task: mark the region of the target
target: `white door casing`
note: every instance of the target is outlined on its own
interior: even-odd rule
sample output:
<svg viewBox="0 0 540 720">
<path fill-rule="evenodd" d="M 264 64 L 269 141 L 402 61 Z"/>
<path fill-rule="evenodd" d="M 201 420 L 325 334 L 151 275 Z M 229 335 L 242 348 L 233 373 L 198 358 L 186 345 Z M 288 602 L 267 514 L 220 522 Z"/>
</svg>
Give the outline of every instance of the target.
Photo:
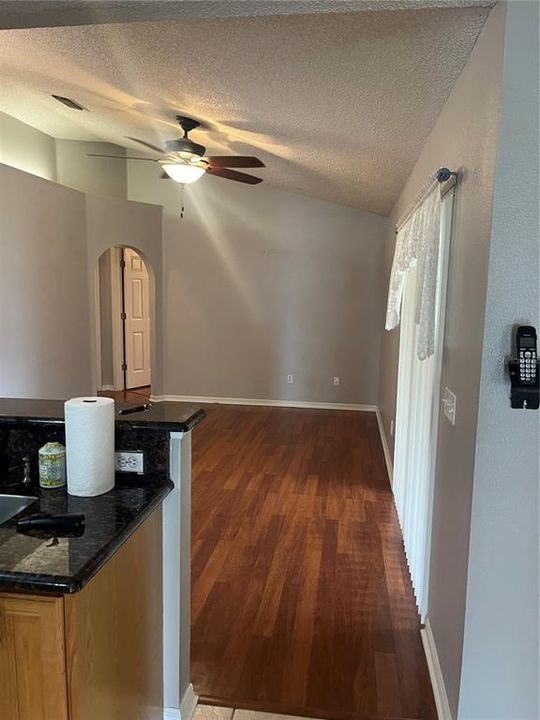
<svg viewBox="0 0 540 720">
<path fill-rule="evenodd" d="M 124 283 L 125 341 L 126 389 L 144 386 L 151 384 L 150 351 L 149 279 L 148 272 L 141 256 L 127 247 L 124 251 Z"/>
</svg>

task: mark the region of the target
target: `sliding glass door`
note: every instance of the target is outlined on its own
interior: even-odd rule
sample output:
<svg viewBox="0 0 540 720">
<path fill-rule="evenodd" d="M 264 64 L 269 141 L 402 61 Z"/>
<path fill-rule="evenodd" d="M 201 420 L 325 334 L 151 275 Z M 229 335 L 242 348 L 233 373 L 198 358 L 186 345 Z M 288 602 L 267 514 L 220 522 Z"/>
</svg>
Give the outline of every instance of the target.
<svg viewBox="0 0 540 720">
<path fill-rule="evenodd" d="M 427 601 L 433 489 L 436 466 L 437 437 L 441 390 L 440 383 L 444 341 L 444 319 L 454 193 L 453 189 L 442 199 L 439 266 L 437 284 L 436 318 L 435 335 L 436 341 L 434 354 L 425 360 L 419 360 L 416 353 L 418 326 L 416 322 L 418 290 L 416 268 L 408 273 L 405 279 L 401 310 L 400 337 L 393 488 L 397 510 L 403 534 L 404 544 L 419 612 L 423 621 L 427 608 Z"/>
</svg>

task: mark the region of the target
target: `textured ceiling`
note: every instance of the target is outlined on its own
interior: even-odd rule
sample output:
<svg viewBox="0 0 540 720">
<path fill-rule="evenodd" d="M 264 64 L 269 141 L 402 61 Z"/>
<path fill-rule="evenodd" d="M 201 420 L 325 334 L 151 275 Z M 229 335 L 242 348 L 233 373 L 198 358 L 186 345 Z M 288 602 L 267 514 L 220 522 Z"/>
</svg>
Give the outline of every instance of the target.
<svg viewBox="0 0 540 720">
<path fill-rule="evenodd" d="M 198 19 L 332 12 L 342 13 L 369 10 L 388 10 L 435 7 L 493 6 L 496 0 L 0 0 L 0 28 L 51 27 L 58 26 L 128 22 Z"/>
<path fill-rule="evenodd" d="M 125 137 L 133 136 L 158 144 L 177 136 L 173 118 L 178 111 L 206 121 L 207 130 L 193 133 L 193 139 L 207 145 L 209 152 L 257 154 L 268 166 L 260 173 L 267 183 L 281 188 L 383 214 L 388 214 L 473 46 L 489 10 L 477 7 L 348 13 L 334 13 L 9 30 L 0 32 L 0 109 L 56 137 L 108 141 L 141 151 Z M 49 98 L 51 93 L 73 97 L 91 112 L 71 111 Z"/>
</svg>

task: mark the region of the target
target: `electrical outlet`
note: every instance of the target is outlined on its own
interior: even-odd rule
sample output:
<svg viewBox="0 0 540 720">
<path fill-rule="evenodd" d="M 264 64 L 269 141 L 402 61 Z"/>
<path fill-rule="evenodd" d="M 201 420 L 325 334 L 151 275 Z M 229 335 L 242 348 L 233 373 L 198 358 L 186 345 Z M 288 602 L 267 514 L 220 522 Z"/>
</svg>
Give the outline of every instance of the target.
<svg viewBox="0 0 540 720">
<path fill-rule="evenodd" d="M 335 386 L 339 386 L 340 384 L 340 377 L 336 376 L 334 376 L 333 379 L 333 385 Z"/>
<path fill-rule="evenodd" d="M 442 401 L 445 415 L 452 425 L 455 425 L 456 413 L 456 395 L 447 387 L 445 387 Z"/>
<path fill-rule="evenodd" d="M 140 474 L 144 473 L 144 453 L 139 451 L 134 451 L 130 452 L 126 451 L 115 452 L 115 467 L 118 472 L 128 472 Z"/>
<path fill-rule="evenodd" d="M 293 374 L 288 374 L 287 377 L 287 383 L 289 384 L 293 384 L 294 379 Z"/>
</svg>

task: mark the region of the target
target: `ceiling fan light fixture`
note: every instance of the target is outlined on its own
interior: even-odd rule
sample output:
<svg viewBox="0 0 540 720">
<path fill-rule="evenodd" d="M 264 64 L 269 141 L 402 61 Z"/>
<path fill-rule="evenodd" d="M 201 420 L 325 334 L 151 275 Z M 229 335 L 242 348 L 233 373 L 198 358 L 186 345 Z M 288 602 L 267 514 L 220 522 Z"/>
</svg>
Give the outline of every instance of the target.
<svg viewBox="0 0 540 720">
<path fill-rule="evenodd" d="M 196 165 L 189 162 L 177 163 L 169 162 L 171 163 L 162 163 L 162 167 L 163 169 L 171 179 L 178 183 L 185 184 L 189 184 L 194 182 L 202 177 L 206 170 L 205 165 Z"/>
</svg>

